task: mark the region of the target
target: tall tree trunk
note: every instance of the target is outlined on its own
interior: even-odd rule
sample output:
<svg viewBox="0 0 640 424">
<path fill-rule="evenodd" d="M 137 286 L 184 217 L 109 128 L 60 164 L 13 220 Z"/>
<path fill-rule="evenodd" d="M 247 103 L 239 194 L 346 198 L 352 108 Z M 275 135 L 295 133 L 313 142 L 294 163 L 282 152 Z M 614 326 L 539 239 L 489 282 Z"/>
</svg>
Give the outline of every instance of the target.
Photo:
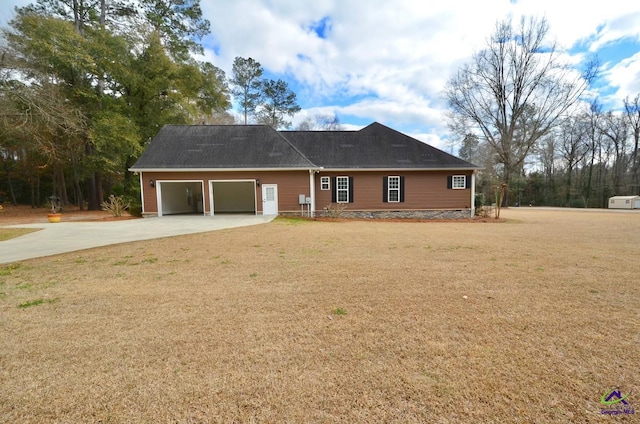
<svg viewBox="0 0 640 424">
<path fill-rule="evenodd" d="M 36 208 L 36 203 L 35 199 L 36 195 L 35 191 L 36 189 L 35 184 L 35 180 L 32 176 L 32 178 L 30 178 L 30 197 L 31 209 Z"/>
<path fill-rule="evenodd" d="M 585 192 L 585 205 L 589 205 L 590 201 L 592 188 L 593 170 L 594 163 L 595 157 L 595 151 L 592 151 L 592 154 L 589 165 L 587 181 L 587 184 Z"/>
<path fill-rule="evenodd" d="M 88 210 L 99 210 L 101 201 L 99 195 L 102 195 L 98 191 L 98 186 L 99 182 L 97 172 L 93 171 L 91 175 L 85 182 L 86 186 Z M 93 153 L 93 149 L 91 144 L 89 140 L 85 140 L 85 153 L 86 157 L 90 157 Z"/>
<path fill-rule="evenodd" d="M 503 199 L 502 197 L 501 207 L 508 207 L 509 205 L 509 191 L 510 177 L 512 170 L 510 165 L 505 164 L 504 184 L 506 184 L 506 189 L 504 190 Z"/>
<path fill-rule="evenodd" d="M 84 10 L 84 0 L 73 0 L 73 6 L 72 4 L 74 16 L 74 28 L 79 34 L 83 34 L 84 28 L 84 16 L 83 18 Z"/>
<path fill-rule="evenodd" d="M 112 183 L 112 179 L 111 175 L 107 175 L 104 180 L 102 186 L 102 193 L 101 198 L 103 202 L 105 198 L 104 193 L 111 193 L 113 184 Z"/>
<path fill-rule="evenodd" d="M 82 190 L 80 185 L 80 181 L 77 175 L 74 170 L 74 188 L 77 205 L 80 211 L 84 210 L 84 200 Z"/>
<path fill-rule="evenodd" d="M 60 170 L 60 196 L 62 204 L 62 206 L 66 206 L 69 204 L 67 188 L 65 175 L 64 170 L 62 167 Z"/>
<path fill-rule="evenodd" d="M 100 15 L 99 22 L 101 27 L 104 28 L 106 21 L 106 0 L 101 0 L 100 3 Z"/>
<path fill-rule="evenodd" d="M 565 198 L 565 207 L 569 207 L 570 205 L 571 195 L 572 175 L 573 171 L 573 167 L 570 165 L 568 168 L 567 184 Z"/>
<path fill-rule="evenodd" d="M 95 176 L 96 190 L 96 195 L 98 203 L 98 207 L 97 210 L 101 210 L 101 205 L 104 200 L 104 196 L 102 184 L 102 178 L 99 172 L 96 172 Z"/>
<path fill-rule="evenodd" d="M 36 205 L 39 206 L 42 204 L 41 191 L 41 186 L 40 182 L 41 182 L 40 178 L 40 174 L 38 171 L 36 174 Z"/>
<path fill-rule="evenodd" d="M 100 0 L 100 12 L 99 23 L 101 30 L 104 30 L 106 21 L 106 4 L 105 0 Z M 104 90 L 104 76 L 102 71 L 98 70 L 97 92 L 99 97 L 102 97 Z M 102 108 L 102 104 L 100 104 L 100 108 Z"/>
<path fill-rule="evenodd" d="M 10 194 L 11 200 L 12 205 L 17 206 L 18 204 L 16 199 L 12 181 L 9 171 L 7 169 L 7 182 Z"/>
<path fill-rule="evenodd" d="M 640 195 L 640 159 L 639 155 L 640 133 L 640 128 L 635 129 L 633 139 L 634 137 L 634 147 L 631 158 L 632 170 L 631 174 L 632 180 L 632 186 L 635 187 L 633 194 L 637 194 Z"/>
<path fill-rule="evenodd" d="M 11 177 L 11 173 L 9 167 L 9 166 L 6 160 L 0 156 L 1 161 L 2 159 L 2 164 L 5 171 L 6 177 L 7 185 L 11 199 L 11 203 L 15 206 L 17 205 Z"/>
<path fill-rule="evenodd" d="M 97 187 L 95 179 L 95 174 L 93 174 L 86 180 L 87 198 L 88 206 L 88 210 L 99 210 L 99 205 L 96 188 Z"/>
</svg>

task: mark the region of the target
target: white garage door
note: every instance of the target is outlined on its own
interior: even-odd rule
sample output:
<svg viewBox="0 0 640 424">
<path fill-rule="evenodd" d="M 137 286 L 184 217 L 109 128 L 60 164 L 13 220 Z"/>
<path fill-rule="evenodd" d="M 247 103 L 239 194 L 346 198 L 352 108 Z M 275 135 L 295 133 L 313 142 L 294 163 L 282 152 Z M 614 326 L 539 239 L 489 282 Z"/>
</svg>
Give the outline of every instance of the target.
<svg viewBox="0 0 640 424">
<path fill-rule="evenodd" d="M 219 214 L 256 214 L 256 188 L 255 181 L 251 180 L 245 181 L 211 181 L 210 185 L 211 203 L 212 215 Z"/>
</svg>

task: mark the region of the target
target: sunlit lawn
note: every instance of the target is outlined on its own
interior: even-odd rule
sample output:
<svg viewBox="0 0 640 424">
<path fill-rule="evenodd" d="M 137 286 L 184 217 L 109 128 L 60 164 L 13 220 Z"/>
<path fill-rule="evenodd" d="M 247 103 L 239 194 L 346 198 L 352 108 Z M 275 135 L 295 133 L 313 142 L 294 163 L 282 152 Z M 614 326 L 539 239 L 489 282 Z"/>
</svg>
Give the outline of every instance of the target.
<svg viewBox="0 0 640 424">
<path fill-rule="evenodd" d="M 602 415 L 601 396 L 614 387 L 634 393 L 640 392 L 640 293 L 637 262 L 640 255 L 640 214 L 512 209 L 503 211 L 504 223 L 433 222 L 427 223 L 276 221 L 265 225 L 101 248 L 0 267 L 0 422 L 496 422 L 612 422 L 623 418 Z"/>
</svg>

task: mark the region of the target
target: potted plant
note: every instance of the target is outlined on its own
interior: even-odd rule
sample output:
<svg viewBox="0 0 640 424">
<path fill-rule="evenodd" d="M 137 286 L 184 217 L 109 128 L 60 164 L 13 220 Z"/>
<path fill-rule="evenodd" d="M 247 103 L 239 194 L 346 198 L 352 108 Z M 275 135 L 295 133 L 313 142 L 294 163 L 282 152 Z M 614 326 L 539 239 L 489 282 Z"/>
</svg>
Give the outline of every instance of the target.
<svg viewBox="0 0 640 424">
<path fill-rule="evenodd" d="M 62 214 L 61 213 L 61 202 L 59 197 L 55 196 L 52 196 L 49 198 L 51 206 L 51 212 L 47 216 L 49 222 L 54 223 L 60 222 Z"/>
</svg>

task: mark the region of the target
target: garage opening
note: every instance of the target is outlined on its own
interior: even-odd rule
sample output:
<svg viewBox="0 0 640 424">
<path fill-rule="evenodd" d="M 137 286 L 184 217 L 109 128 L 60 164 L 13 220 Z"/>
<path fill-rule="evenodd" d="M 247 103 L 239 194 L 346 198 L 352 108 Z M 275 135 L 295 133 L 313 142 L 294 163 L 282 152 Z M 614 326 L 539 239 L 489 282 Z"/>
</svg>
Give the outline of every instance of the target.
<svg viewBox="0 0 640 424">
<path fill-rule="evenodd" d="M 256 189 L 254 180 L 245 180 L 241 181 L 210 181 L 212 215 L 217 214 L 256 214 Z"/>
<path fill-rule="evenodd" d="M 158 201 L 159 205 L 158 212 L 159 216 L 167 215 L 186 214 L 204 214 L 203 201 L 203 191 L 204 181 L 181 181 L 177 182 L 159 181 L 159 196 Z"/>
</svg>

